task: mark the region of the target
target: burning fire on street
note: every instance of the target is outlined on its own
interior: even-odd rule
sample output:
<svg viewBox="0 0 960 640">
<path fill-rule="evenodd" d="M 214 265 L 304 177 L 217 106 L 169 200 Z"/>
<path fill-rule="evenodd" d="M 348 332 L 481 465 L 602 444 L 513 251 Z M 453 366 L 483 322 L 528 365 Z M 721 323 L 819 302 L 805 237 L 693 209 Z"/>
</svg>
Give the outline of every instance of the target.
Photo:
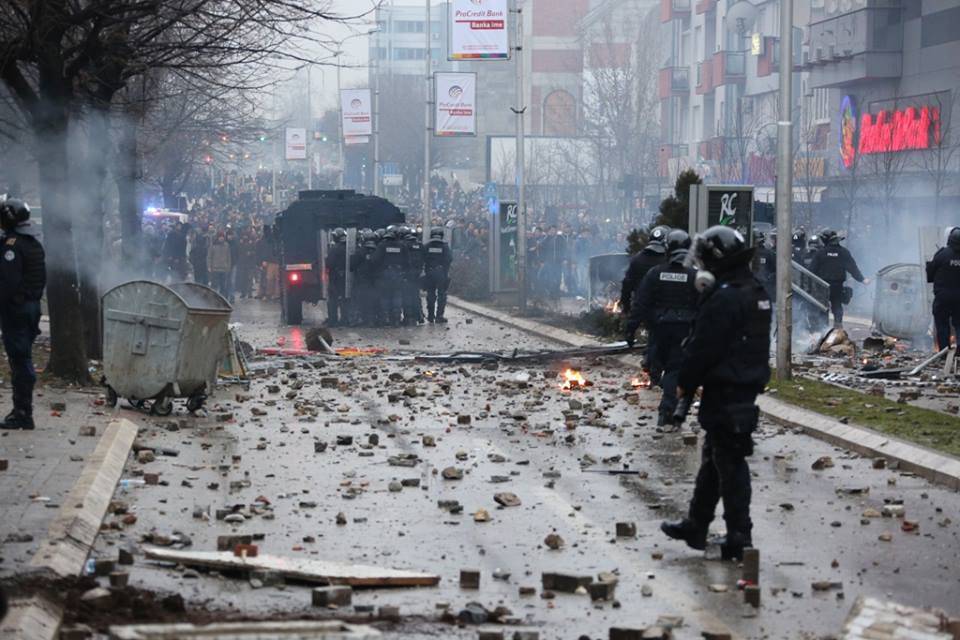
<svg viewBox="0 0 960 640">
<path fill-rule="evenodd" d="M 577 390 L 581 390 L 591 385 L 591 383 L 586 380 L 580 371 L 570 368 L 566 368 L 561 374 L 562 381 L 560 385 L 560 390 L 566 392 Z"/>
<path fill-rule="evenodd" d="M 604 310 L 612 314 L 618 314 L 622 312 L 622 307 L 619 299 L 609 301 L 604 307 Z"/>
<path fill-rule="evenodd" d="M 641 377 L 634 377 L 631 381 L 631 386 L 635 389 L 647 389 L 651 387 L 651 382 L 649 378 L 645 373 Z"/>
</svg>

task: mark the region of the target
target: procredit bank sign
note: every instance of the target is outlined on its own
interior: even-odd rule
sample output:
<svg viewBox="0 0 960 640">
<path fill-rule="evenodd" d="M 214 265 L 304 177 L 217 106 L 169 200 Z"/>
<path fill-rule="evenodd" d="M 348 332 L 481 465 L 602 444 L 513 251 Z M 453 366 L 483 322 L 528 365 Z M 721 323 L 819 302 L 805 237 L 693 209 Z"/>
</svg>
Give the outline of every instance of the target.
<svg viewBox="0 0 960 640">
<path fill-rule="evenodd" d="M 868 112 L 858 115 L 855 99 L 851 96 L 845 96 L 841 104 L 839 137 L 840 151 L 843 166 L 850 170 L 853 166 L 858 156 L 924 150 L 939 147 L 942 139 L 941 109 L 939 105 L 921 103 L 910 106 L 879 110 L 875 115 Z"/>
<path fill-rule="evenodd" d="M 510 53 L 507 24 L 508 8 L 507 0 L 453 0 L 450 5 L 450 27 L 449 60 L 485 60 L 508 59 Z"/>
</svg>

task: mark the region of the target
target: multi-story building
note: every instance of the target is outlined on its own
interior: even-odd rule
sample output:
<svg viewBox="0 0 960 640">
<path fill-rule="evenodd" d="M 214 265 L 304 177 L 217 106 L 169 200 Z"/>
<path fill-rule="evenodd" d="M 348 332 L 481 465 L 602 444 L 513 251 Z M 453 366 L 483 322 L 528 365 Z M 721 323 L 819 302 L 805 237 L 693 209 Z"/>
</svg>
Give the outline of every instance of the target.
<svg viewBox="0 0 960 640">
<path fill-rule="evenodd" d="M 954 98 L 960 90 L 960 0 L 794 0 L 794 199 L 800 223 L 850 226 L 858 209 L 880 210 L 888 230 L 898 211 L 915 210 L 921 219 L 933 220 L 933 211 L 940 211 L 939 222 L 960 197 L 956 181 L 960 146 L 949 128 L 957 109 Z M 756 185 L 759 200 L 773 201 L 779 91 L 779 0 L 661 0 L 661 17 L 665 31 L 664 59 L 660 61 L 659 89 L 663 135 L 660 171 L 669 180 L 685 168 L 694 168 L 709 182 L 742 182 Z"/>
</svg>

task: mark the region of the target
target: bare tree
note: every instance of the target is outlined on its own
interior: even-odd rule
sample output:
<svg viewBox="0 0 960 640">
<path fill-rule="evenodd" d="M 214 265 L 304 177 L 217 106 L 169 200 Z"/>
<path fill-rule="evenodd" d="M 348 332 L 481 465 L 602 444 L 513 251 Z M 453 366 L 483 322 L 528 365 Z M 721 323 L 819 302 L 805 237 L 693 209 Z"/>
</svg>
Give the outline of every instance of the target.
<svg viewBox="0 0 960 640">
<path fill-rule="evenodd" d="M 942 196 L 948 184 L 956 179 L 958 170 L 954 159 L 960 144 L 953 134 L 953 115 L 950 111 L 960 97 L 960 89 L 956 88 L 948 92 L 935 94 L 932 106 L 938 111 L 938 118 L 930 135 L 930 147 L 917 155 L 917 163 L 918 167 L 929 176 L 934 198 L 935 220 L 939 225 L 941 221 L 947 222 L 947 213 L 942 206 Z"/>
</svg>

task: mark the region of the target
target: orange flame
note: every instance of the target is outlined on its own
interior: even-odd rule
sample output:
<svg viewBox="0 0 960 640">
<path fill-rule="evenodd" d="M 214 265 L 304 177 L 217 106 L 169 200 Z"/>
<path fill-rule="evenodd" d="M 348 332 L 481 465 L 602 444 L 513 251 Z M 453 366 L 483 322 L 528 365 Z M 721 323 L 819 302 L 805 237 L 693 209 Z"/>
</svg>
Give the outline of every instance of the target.
<svg viewBox="0 0 960 640">
<path fill-rule="evenodd" d="M 610 313 L 617 314 L 622 312 L 622 307 L 619 299 L 609 301 L 604 307 L 605 311 Z"/>
<path fill-rule="evenodd" d="M 634 377 L 631 381 L 631 386 L 636 389 L 643 388 L 651 388 L 651 382 L 648 376 L 645 374 L 641 377 Z"/>
<path fill-rule="evenodd" d="M 588 385 L 587 381 L 579 371 L 567 368 L 562 374 L 563 381 L 560 385 L 560 389 L 563 391 L 569 391 L 577 389 L 583 389 Z"/>
</svg>

